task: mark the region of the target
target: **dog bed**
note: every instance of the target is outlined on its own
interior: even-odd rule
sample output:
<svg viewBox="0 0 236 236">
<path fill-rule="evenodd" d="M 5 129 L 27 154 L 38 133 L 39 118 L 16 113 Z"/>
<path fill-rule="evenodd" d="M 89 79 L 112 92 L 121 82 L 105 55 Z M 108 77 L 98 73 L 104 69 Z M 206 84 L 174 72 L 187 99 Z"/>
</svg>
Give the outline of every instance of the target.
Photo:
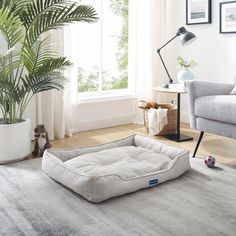
<svg viewBox="0 0 236 236">
<path fill-rule="evenodd" d="M 117 196 L 136 191 L 145 188 L 155 186 L 168 180 L 173 179 L 178 177 L 191 168 L 189 161 L 189 151 L 183 149 L 172 147 L 149 138 L 137 135 L 134 135 L 127 138 L 97 146 L 77 148 L 67 149 L 49 149 L 44 152 L 42 164 L 42 168 L 45 173 L 58 182 L 79 194 L 91 202 L 99 202 Z"/>
</svg>

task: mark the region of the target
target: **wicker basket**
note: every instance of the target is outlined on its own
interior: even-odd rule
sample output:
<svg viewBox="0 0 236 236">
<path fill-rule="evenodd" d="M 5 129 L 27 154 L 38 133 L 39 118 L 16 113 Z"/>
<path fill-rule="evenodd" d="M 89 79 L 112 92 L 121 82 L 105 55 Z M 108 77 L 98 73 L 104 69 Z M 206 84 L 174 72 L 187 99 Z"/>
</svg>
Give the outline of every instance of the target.
<svg viewBox="0 0 236 236">
<path fill-rule="evenodd" d="M 158 104 L 158 108 L 166 109 L 168 110 L 167 112 L 168 124 L 157 134 L 155 135 L 160 136 L 161 136 L 169 134 L 176 133 L 177 131 L 177 108 L 174 104 L 170 103 L 166 103 L 164 104 Z M 147 131 L 149 134 L 148 113 L 148 109 L 143 109 L 143 112 L 144 124 Z"/>
</svg>

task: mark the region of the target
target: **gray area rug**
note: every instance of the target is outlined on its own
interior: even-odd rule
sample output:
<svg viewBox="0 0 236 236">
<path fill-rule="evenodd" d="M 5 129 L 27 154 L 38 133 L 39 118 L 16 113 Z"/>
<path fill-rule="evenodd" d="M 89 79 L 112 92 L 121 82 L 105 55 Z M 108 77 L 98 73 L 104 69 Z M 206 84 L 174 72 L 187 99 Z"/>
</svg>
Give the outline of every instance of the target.
<svg viewBox="0 0 236 236">
<path fill-rule="evenodd" d="M 0 235 L 46 235 L 72 235 L 87 236 L 106 235 L 110 236 L 123 235 L 155 235 L 159 236 L 184 235 L 219 235 L 236 236 L 236 170 L 221 165 L 216 169 L 208 169 L 200 159 L 191 159 L 192 170 L 177 179 L 158 186 L 109 200 L 99 204 L 92 204 L 52 180 L 41 172 L 41 159 L 35 159 L 8 165 L 0 165 Z"/>
</svg>

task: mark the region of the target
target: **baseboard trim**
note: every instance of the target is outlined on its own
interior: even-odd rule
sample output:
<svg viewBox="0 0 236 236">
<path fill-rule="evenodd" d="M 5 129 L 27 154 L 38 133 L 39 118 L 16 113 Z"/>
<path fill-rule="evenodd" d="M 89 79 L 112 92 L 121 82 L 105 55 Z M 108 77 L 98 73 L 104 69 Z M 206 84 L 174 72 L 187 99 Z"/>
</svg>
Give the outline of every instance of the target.
<svg viewBox="0 0 236 236">
<path fill-rule="evenodd" d="M 74 125 L 73 132 L 74 133 L 85 131 L 87 131 L 97 129 L 106 128 L 116 126 L 129 124 L 133 123 L 133 116 L 129 115 L 128 116 L 124 116 L 111 118 L 101 120 L 97 120 L 83 121 L 78 123 Z"/>
</svg>

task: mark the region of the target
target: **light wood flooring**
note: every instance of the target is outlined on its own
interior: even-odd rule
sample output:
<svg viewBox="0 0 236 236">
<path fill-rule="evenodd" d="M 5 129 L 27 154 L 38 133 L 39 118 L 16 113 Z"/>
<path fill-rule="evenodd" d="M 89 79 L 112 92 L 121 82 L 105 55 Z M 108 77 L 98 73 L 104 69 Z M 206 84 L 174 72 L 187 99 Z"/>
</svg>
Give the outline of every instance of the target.
<svg viewBox="0 0 236 236">
<path fill-rule="evenodd" d="M 143 125 L 138 125 L 128 124 L 130 125 L 125 125 L 108 128 L 94 130 L 90 131 L 82 132 L 74 134 L 72 138 L 58 139 L 52 141 L 53 147 L 63 148 L 67 148 L 81 146 L 88 146 L 108 142 L 126 137 L 133 134 L 138 134 L 148 136 L 145 129 Z M 197 154 L 200 158 L 204 158 L 207 155 L 211 155 L 215 157 L 217 161 L 225 164 L 232 167 L 236 168 L 236 140 L 230 139 L 223 137 L 210 134 L 205 134 Z M 179 147 L 187 148 L 193 153 L 198 137 L 198 132 L 191 130 L 187 124 L 181 124 L 181 132 L 187 135 L 194 137 L 194 140 L 192 141 L 183 142 L 179 143 L 168 140 L 162 137 L 156 137 L 154 138 L 162 142 Z"/>
</svg>

